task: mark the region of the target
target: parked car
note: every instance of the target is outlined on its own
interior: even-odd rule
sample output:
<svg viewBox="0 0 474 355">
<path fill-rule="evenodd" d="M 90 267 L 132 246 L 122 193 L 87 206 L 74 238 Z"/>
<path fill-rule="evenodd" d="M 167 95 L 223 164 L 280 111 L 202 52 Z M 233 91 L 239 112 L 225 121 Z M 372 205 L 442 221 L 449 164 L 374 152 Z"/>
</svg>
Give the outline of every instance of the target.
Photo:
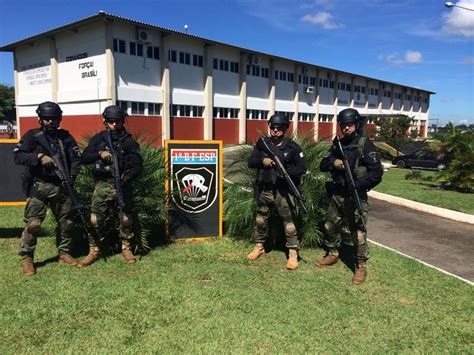
<svg viewBox="0 0 474 355">
<path fill-rule="evenodd" d="M 403 156 L 394 157 L 391 163 L 395 165 L 399 168 L 409 168 L 416 167 L 430 169 L 435 169 L 439 171 L 444 170 L 447 166 L 446 162 L 441 159 L 431 152 L 426 152 L 422 150 L 417 150 L 413 152 Z"/>
</svg>

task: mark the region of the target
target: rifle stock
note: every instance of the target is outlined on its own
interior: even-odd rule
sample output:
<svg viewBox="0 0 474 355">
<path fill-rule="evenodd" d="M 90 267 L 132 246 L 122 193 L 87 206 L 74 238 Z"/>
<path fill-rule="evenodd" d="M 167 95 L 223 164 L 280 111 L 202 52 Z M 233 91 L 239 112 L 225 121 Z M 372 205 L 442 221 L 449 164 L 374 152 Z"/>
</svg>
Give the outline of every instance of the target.
<svg viewBox="0 0 474 355">
<path fill-rule="evenodd" d="M 306 207 L 303 202 L 303 198 L 286 170 L 284 166 L 279 158 L 268 145 L 263 137 L 260 138 L 264 146 L 267 153 L 270 157 L 275 163 L 275 167 L 277 171 L 280 175 L 284 177 L 289 187 L 291 192 L 295 197 L 305 212 L 308 213 Z"/>
<path fill-rule="evenodd" d="M 335 139 L 343 161 L 344 166 L 344 170 L 346 178 L 346 181 L 348 185 L 352 199 L 360 215 L 361 220 L 365 230 L 367 231 L 367 227 L 364 220 L 363 215 L 363 210 L 360 198 L 358 192 L 356 188 L 354 179 L 351 170 L 349 163 L 345 155 L 344 150 L 340 141 L 339 136 L 338 138 L 337 134 Z"/>
</svg>

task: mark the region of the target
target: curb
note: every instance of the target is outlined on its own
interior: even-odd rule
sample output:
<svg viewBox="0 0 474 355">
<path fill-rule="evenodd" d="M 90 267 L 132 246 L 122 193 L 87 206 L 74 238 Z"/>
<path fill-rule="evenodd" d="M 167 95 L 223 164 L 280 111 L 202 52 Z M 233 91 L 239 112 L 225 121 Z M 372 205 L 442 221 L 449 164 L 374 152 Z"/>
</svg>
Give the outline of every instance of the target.
<svg viewBox="0 0 474 355">
<path fill-rule="evenodd" d="M 453 220 L 474 225 L 474 215 L 464 213 L 438 207 L 417 202 L 386 194 L 374 191 L 369 191 L 367 195 L 373 198 L 409 208 L 426 213 Z"/>
</svg>

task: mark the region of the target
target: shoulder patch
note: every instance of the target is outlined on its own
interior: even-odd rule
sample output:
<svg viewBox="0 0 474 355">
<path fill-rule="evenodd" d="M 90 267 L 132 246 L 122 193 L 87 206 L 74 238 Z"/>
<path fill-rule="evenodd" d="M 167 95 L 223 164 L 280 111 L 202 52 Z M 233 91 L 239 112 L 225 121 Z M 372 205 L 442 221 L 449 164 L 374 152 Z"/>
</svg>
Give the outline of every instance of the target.
<svg viewBox="0 0 474 355">
<path fill-rule="evenodd" d="M 73 153 L 75 157 L 79 158 L 83 155 L 82 154 L 78 146 L 74 146 L 72 149 Z"/>
<path fill-rule="evenodd" d="M 369 153 L 368 152 L 368 157 L 370 162 L 375 163 L 377 163 L 379 160 L 379 156 L 377 152 L 373 151 Z"/>
</svg>

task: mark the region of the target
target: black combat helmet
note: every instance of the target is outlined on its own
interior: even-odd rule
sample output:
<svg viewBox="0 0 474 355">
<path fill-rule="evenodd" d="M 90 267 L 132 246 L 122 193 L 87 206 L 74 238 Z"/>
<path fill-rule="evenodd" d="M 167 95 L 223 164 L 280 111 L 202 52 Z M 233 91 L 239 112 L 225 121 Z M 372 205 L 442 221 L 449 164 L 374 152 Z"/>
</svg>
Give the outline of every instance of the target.
<svg viewBox="0 0 474 355">
<path fill-rule="evenodd" d="M 57 103 L 47 101 L 42 103 L 41 103 L 36 110 L 37 115 L 41 119 L 50 119 L 60 121 L 62 118 L 62 111 L 60 107 Z"/>
<path fill-rule="evenodd" d="M 357 110 L 350 108 L 342 110 L 337 117 L 337 121 L 339 125 L 346 123 L 350 123 L 354 122 L 357 126 L 360 123 L 361 119 L 361 117 Z"/>
<path fill-rule="evenodd" d="M 102 114 L 105 121 L 110 121 L 121 120 L 123 121 L 128 114 L 125 111 L 122 107 L 116 105 L 112 105 L 105 108 L 103 114 Z"/>
<path fill-rule="evenodd" d="M 271 116 L 268 122 L 268 124 L 269 126 L 280 125 L 285 127 L 286 128 L 290 127 L 289 126 L 289 121 L 288 117 L 279 114 L 275 114 Z"/>
</svg>

